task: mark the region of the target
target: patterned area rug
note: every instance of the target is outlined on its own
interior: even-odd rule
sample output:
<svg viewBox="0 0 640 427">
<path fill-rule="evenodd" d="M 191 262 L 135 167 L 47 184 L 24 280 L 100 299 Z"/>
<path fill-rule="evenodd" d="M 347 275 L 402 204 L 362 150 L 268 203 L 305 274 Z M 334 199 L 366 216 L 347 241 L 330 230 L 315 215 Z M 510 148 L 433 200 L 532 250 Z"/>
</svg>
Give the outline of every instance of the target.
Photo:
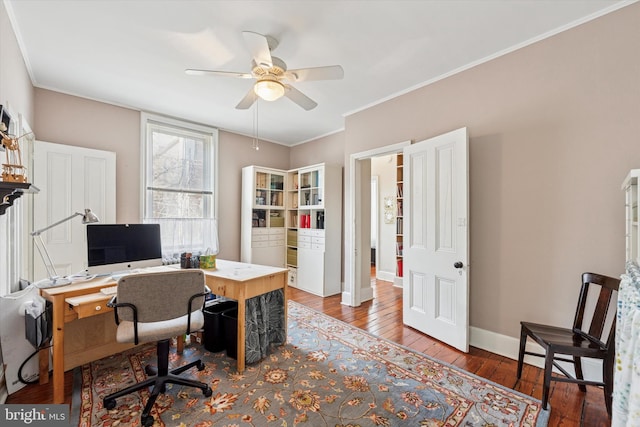
<svg viewBox="0 0 640 427">
<path fill-rule="evenodd" d="M 296 303 L 290 300 L 288 315 L 288 344 L 273 348 L 270 356 L 258 363 L 248 366 L 243 374 L 237 374 L 235 360 L 226 357 L 225 353 L 210 353 L 197 344 L 188 345 L 181 357 L 172 348 L 170 366 L 176 366 L 201 357 L 207 366 L 203 371 L 190 370 L 188 375 L 211 384 L 214 393 L 208 399 L 197 389 L 168 384 L 166 395 L 161 393 L 154 407 L 155 426 L 198 427 L 284 426 L 333 427 L 382 426 L 546 426 L 549 413 L 541 409 L 540 401 L 380 338 Z M 115 409 L 108 411 L 101 406 L 103 396 L 145 378 L 144 367 L 147 363 L 155 364 L 155 345 L 147 345 L 77 368 L 72 409 L 79 426 L 140 426 L 140 413 L 149 394 L 147 390 L 119 398 Z"/>
</svg>

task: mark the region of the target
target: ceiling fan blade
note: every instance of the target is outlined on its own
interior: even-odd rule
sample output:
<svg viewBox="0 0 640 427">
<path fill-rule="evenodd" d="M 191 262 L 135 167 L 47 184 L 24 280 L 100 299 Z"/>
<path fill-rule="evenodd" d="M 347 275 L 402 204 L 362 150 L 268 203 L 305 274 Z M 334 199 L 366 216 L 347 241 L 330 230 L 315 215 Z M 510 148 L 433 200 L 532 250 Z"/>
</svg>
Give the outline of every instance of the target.
<svg viewBox="0 0 640 427">
<path fill-rule="evenodd" d="M 296 82 L 316 80 L 338 80 L 344 78 L 344 69 L 339 65 L 335 65 L 333 66 L 327 66 L 311 68 L 297 69 L 286 71 L 284 77 L 289 80 Z"/>
<path fill-rule="evenodd" d="M 266 68 L 271 68 L 273 64 L 268 41 L 267 37 L 258 33 L 247 31 L 243 31 L 243 37 L 248 48 L 256 65 Z"/>
<path fill-rule="evenodd" d="M 316 107 L 318 104 L 298 90 L 293 87 L 289 85 L 285 85 L 285 92 L 284 96 L 285 96 L 304 109 L 308 111 Z"/>
<path fill-rule="evenodd" d="M 255 93 L 252 85 L 250 89 L 241 101 L 237 104 L 235 108 L 238 109 L 244 110 L 250 108 L 257 99 L 257 95 Z"/>
<path fill-rule="evenodd" d="M 197 69 L 185 69 L 185 73 L 189 75 L 216 75 L 221 76 L 241 78 L 245 79 L 254 78 L 250 73 L 232 72 L 211 70 Z"/>
</svg>

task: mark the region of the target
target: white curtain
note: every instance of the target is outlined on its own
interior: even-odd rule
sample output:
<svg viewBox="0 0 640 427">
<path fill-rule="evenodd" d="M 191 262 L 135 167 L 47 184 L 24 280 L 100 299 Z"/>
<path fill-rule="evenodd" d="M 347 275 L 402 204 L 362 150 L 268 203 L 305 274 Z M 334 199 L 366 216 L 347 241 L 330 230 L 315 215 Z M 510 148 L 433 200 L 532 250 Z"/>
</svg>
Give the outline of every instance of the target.
<svg viewBox="0 0 640 427">
<path fill-rule="evenodd" d="M 163 260 L 165 264 L 180 263 L 180 254 L 184 252 L 189 252 L 194 255 L 209 254 L 217 254 L 219 251 L 217 226 L 217 220 L 213 219 L 202 219 L 179 218 L 175 219 L 147 219 L 143 221 L 146 223 L 153 223 L 160 224 Z"/>
<path fill-rule="evenodd" d="M 614 386 L 612 406 L 612 427 L 620 427 L 625 426 L 630 427 L 640 425 L 640 269 L 636 263 L 628 262 L 626 266 L 626 274 L 622 275 L 618 297 L 618 304 L 616 324 L 616 356 L 614 370 Z"/>
</svg>

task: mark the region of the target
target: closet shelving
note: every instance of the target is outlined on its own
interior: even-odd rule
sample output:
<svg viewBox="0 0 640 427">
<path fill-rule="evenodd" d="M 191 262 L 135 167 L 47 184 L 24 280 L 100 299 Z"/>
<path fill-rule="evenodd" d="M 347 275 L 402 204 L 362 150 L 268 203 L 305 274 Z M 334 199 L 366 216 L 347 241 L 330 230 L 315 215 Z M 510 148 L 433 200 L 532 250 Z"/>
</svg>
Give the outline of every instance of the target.
<svg viewBox="0 0 640 427">
<path fill-rule="evenodd" d="M 402 286 L 403 282 L 403 231 L 403 195 L 404 191 L 403 184 L 403 175 L 404 171 L 403 164 L 403 154 L 399 153 L 396 157 L 396 226 L 396 275 L 394 279 L 394 285 L 398 286 Z"/>
</svg>

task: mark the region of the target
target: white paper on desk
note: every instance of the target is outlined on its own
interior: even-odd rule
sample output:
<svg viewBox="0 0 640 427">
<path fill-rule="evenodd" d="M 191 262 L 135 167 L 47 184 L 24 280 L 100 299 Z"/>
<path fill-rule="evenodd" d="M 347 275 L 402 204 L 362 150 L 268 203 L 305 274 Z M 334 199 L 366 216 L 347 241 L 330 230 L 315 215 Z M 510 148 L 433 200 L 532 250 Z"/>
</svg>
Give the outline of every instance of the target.
<svg viewBox="0 0 640 427">
<path fill-rule="evenodd" d="M 34 287 L 29 287 L 24 290 L 0 297 L 0 339 L 2 350 L 2 358 L 5 365 L 5 376 L 8 394 L 12 394 L 25 386 L 18 378 L 18 370 L 21 364 L 36 350 L 25 337 L 25 320 L 24 313 L 20 313 L 21 306 L 27 302 L 36 300 L 39 296 L 39 290 Z M 36 378 L 39 372 L 38 356 L 36 355 L 22 368 L 22 378 L 29 380 Z"/>
</svg>

